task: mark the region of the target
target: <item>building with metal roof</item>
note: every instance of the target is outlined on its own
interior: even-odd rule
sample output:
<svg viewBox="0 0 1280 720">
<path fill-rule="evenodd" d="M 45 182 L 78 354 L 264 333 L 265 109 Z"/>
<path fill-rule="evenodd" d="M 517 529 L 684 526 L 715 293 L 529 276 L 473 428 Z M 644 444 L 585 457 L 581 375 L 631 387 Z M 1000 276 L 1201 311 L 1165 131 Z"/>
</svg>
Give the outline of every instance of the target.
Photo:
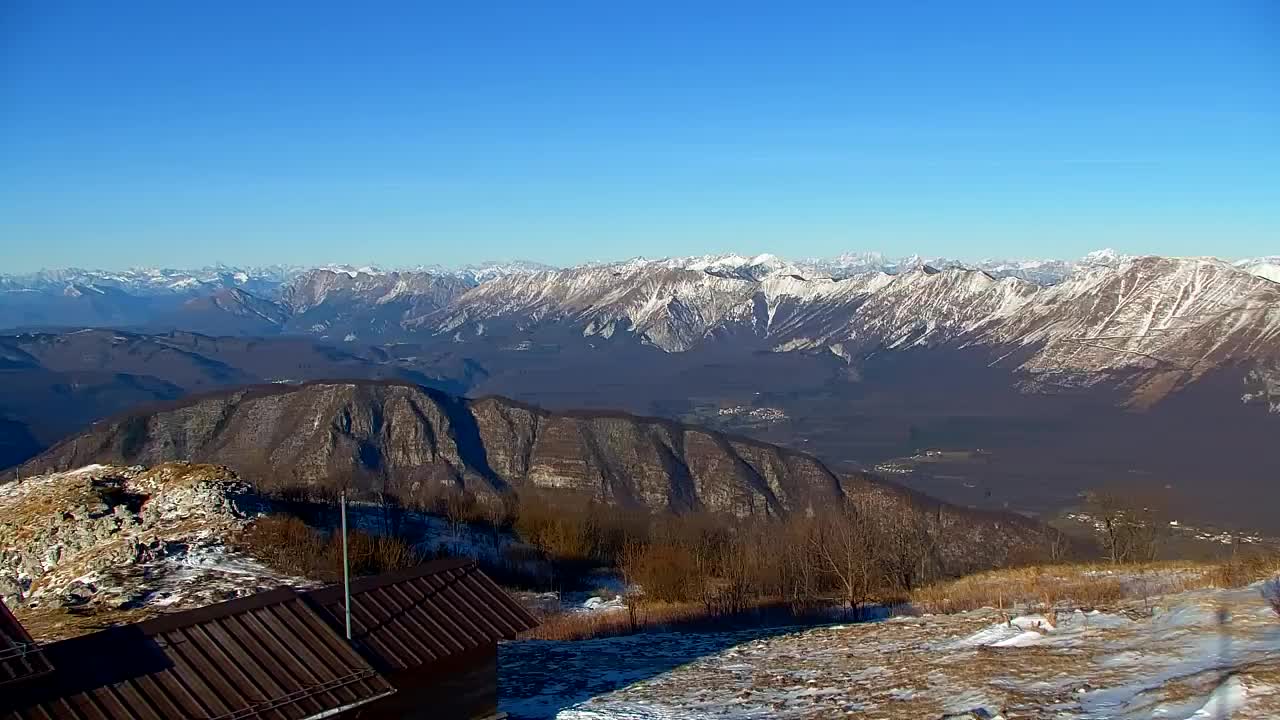
<svg viewBox="0 0 1280 720">
<path fill-rule="evenodd" d="M 352 643 L 365 659 L 388 677 L 397 690 L 396 694 L 362 711 L 361 717 L 390 718 L 497 718 L 497 643 L 537 626 L 537 620 L 468 559 L 450 559 L 429 563 L 397 573 L 355 580 L 351 585 L 351 613 Z M 338 633 L 344 632 L 343 587 L 335 586 L 310 592 L 303 596 L 323 614 Z"/>
<path fill-rule="evenodd" d="M 27 680 L 49 672 L 53 669 L 41 649 L 32 639 L 6 606 L 0 600 L 0 693 L 5 685 Z"/>
<path fill-rule="evenodd" d="M 351 585 L 352 639 L 365 657 L 380 671 L 393 672 L 422 666 L 495 643 L 536 626 L 537 622 L 527 610 L 508 595 L 479 569 L 473 560 L 451 559 L 426 564 L 397 573 L 355 580 Z M 306 593 L 305 597 L 322 611 L 339 630 L 344 620 L 342 586 L 333 586 Z"/>
<path fill-rule="evenodd" d="M 286 588 L 125 626 L 116 627 L 48 645 L 44 651 L 55 670 L 45 676 L 6 689 L 0 705 L 9 719 L 152 720 L 259 718 L 298 720 L 331 716 L 393 693 L 394 689 L 295 592 Z"/>
<path fill-rule="evenodd" d="M 426 564 L 404 572 L 358 580 L 352 584 L 352 639 L 345 639 L 344 592 L 340 586 L 305 593 L 283 588 L 199 609 L 172 614 L 38 647 L 6 610 L 0 622 L 10 653 L 0 664 L 10 681 L 0 687 L 0 718 L 7 720 L 172 720 L 196 718 L 206 720 L 308 720 L 314 718 L 430 718 L 468 720 L 497 717 L 497 642 L 537 625 L 531 615 L 480 571 L 473 561 L 452 560 Z"/>
</svg>

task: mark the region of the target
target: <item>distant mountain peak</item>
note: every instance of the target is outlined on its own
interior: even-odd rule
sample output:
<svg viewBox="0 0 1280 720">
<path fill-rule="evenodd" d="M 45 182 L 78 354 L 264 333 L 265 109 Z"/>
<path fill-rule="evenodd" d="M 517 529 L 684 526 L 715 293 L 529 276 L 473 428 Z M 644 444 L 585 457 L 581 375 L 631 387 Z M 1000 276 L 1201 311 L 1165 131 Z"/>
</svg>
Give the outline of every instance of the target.
<svg viewBox="0 0 1280 720">
<path fill-rule="evenodd" d="M 1114 266 L 1126 258 L 1117 251 L 1111 248 L 1104 248 L 1087 253 L 1081 260 L 1081 264 L 1093 266 L 1100 265 L 1109 267 Z"/>
</svg>

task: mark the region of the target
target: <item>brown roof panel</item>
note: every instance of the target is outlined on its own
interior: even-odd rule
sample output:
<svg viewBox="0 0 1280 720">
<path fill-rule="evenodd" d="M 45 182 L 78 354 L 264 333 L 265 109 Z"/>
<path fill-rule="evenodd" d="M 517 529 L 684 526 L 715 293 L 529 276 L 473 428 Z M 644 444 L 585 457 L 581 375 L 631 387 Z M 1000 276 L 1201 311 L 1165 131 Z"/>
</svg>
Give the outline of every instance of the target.
<svg viewBox="0 0 1280 720">
<path fill-rule="evenodd" d="M 78 720 L 121 720 L 236 719 L 297 720 L 364 703 L 393 692 L 392 687 L 291 589 L 284 588 L 221 604 L 165 616 L 48 645 L 44 650 L 58 671 L 0 694 L 0 718 L 74 718 Z"/>
<path fill-rule="evenodd" d="M 352 641 L 374 667 L 382 671 L 396 671 L 428 664 L 452 655 L 510 638 L 537 625 L 536 619 L 481 571 L 472 559 L 452 559 L 428 563 L 400 572 L 352 581 Z M 304 594 L 305 598 L 319 608 L 337 632 L 345 633 L 342 586 L 332 586 Z"/>
<path fill-rule="evenodd" d="M 53 669 L 47 658 L 3 602 L 0 602 L 0 686 L 27 680 L 49 672 Z"/>
</svg>

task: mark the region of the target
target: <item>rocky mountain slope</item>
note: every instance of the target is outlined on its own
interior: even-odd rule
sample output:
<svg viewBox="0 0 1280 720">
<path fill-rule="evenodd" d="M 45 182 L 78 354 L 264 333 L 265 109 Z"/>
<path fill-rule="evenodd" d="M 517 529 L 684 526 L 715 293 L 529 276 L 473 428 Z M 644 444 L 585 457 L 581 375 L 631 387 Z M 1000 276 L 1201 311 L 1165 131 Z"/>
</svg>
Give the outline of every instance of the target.
<svg viewBox="0 0 1280 720">
<path fill-rule="evenodd" d="M 1157 393 L 1217 367 L 1241 363 L 1272 373 L 1280 364 L 1280 284 L 1217 260 L 1146 257 L 1100 262 L 1079 270 L 1064 281 L 1047 287 L 1013 277 L 997 278 L 982 270 L 920 266 L 895 275 L 875 272 L 839 280 L 773 272 L 760 279 L 642 261 L 501 278 L 464 293 L 450 307 L 409 320 L 406 327 L 467 342 L 498 332 L 536 337 L 558 327 L 603 340 L 631 340 L 674 353 L 728 341 L 758 351 L 826 350 L 851 362 L 885 350 L 946 346 L 983 349 L 992 359 L 1029 376 L 1028 387 L 1040 382 L 1095 383 L 1113 373 L 1156 372 L 1164 375 L 1146 379 L 1145 392 Z"/>
<path fill-rule="evenodd" d="M 224 467 L 170 462 L 151 468 L 92 465 L 66 472 L 25 478 L 21 483 L 0 484 L 0 597 L 46 640 L 78 632 L 73 621 L 82 616 L 93 622 L 115 622 L 163 610 L 197 607 L 283 584 L 306 582 L 283 576 L 228 548 L 229 539 L 258 512 L 249 486 Z"/>
<path fill-rule="evenodd" d="M 815 343 L 866 338 L 893 348 L 906 344 L 934 344 L 985 331 L 969 341 L 1041 340 L 1021 320 L 1031 313 L 1037 326 L 1081 319 L 1085 325 L 1063 329 L 1056 335 L 1069 336 L 1073 330 L 1128 332 L 1137 335 L 1192 325 L 1216 313 L 1243 309 L 1255 313 L 1235 322 L 1242 327 L 1260 323 L 1259 334 L 1273 331 L 1275 304 L 1280 293 L 1276 284 L 1218 260 L 1146 257 L 1087 268 L 1058 285 L 1044 286 L 1011 277 L 999 279 L 981 270 L 919 266 L 897 274 L 868 273 L 841 280 L 777 273 L 753 281 L 655 262 L 633 262 L 503 278 L 470 291 L 443 313 L 418 319 L 416 325 L 451 334 L 471 324 L 515 315 L 530 325 L 555 320 L 582 325 L 585 335 L 625 331 L 670 352 L 682 351 L 741 325 L 776 345 L 806 335 Z M 1107 327 L 1091 327 L 1087 315 L 1107 303 L 1125 312 L 1103 314 Z"/>
<path fill-rule="evenodd" d="M 1151 257 L 1128 261 L 1118 272 L 1101 269 L 1079 274 L 1066 282 L 1038 293 L 1033 304 L 1020 310 L 992 333 L 997 339 L 1041 349 L 1022 367 L 1040 373 L 1066 372 L 1089 373 L 1124 367 L 1141 368 L 1196 377 L 1215 366 L 1244 361 L 1275 369 L 1280 361 L 1280 284 L 1242 271 L 1228 264 L 1209 260 L 1181 260 Z"/>
<path fill-rule="evenodd" d="M 170 408 L 125 416 L 95 425 L 90 431 L 67 440 L 17 469 L 16 476 L 38 475 L 95 462 L 153 464 L 180 459 L 225 463 L 263 486 L 349 487 L 366 498 L 384 490 L 408 497 L 454 487 L 484 495 L 532 489 L 573 492 L 609 502 L 679 512 L 704 510 L 745 516 L 803 512 L 824 506 L 849 493 L 875 492 L 902 502 L 923 500 L 866 476 L 836 474 L 814 456 L 663 420 L 612 413 L 555 414 L 500 398 L 466 400 L 416 386 L 390 383 L 318 383 L 295 387 L 259 387 L 199 397 Z"/>
<path fill-rule="evenodd" d="M 322 269 L 291 273 L 271 298 L 258 297 L 236 286 L 194 298 L 145 322 L 172 328 L 230 334 L 306 333 L 334 341 L 378 341 L 432 338 L 456 342 L 535 342 L 546 335 L 567 332 L 599 342 L 634 342 L 674 353 L 725 342 L 754 351 L 827 350 L 850 361 L 884 350 L 943 345 L 984 348 L 996 362 L 1010 359 L 1013 369 L 1074 382 L 1097 381 L 1069 376 L 1132 370 L 1172 373 L 1154 382 L 1163 388 L 1223 365 L 1244 362 L 1270 373 L 1280 361 L 1280 284 L 1267 278 L 1269 258 L 1233 264 L 1208 258 L 1123 257 L 1106 250 L 1074 263 L 1011 263 L 995 261 L 966 266 L 948 261 L 891 261 L 872 255 L 792 263 L 773 256 L 718 256 L 632 261 L 539 271 L 539 266 L 521 265 L 496 270 L 385 272 L 368 269 Z M 155 297 L 130 296 L 116 286 L 69 284 L 49 307 L 118 325 L 156 311 Z M 41 294 L 12 291 L 0 293 L 0 313 L 36 321 Z M 249 274 L 222 272 L 233 282 Z"/>
<path fill-rule="evenodd" d="M 185 301 L 169 315 L 157 317 L 151 324 L 159 327 L 213 335 L 271 335 L 281 332 L 289 318 L 288 310 L 279 304 L 256 296 L 238 288 L 228 288 L 206 295 L 197 296 Z"/>
<path fill-rule="evenodd" d="M 282 289 L 280 308 L 288 318 L 286 325 L 290 329 L 324 335 L 349 341 L 363 337 L 377 337 L 400 332 L 402 323 L 408 318 L 431 313 L 447 306 L 476 284 L 471 280 L 451 275 L 420 272 L 362 273 L 351 274 L 333 270 L 314 270 L 301 275 Z"/>
</svg>

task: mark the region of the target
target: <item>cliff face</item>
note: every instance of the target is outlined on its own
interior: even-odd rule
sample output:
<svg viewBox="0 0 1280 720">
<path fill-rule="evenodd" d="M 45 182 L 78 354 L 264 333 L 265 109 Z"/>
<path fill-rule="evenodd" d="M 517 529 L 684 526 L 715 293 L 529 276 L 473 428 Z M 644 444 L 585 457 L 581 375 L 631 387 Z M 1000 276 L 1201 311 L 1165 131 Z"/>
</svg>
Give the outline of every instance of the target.
<svg viewBox="0 0 1280 720">
<path fill-rule="evenodd" d="M 173 460 L 223 463 L 255 482 L 318 487 L 353 482 L 357 492 L 374 490 L 386 483 L 401 488 L 428 486 L 458 487 L 482 494 L 531 488 L 571 490 L 611 502 L 680 512 L 700 510 L 746 515 L 777 514 L 819 507 L 844 493 L 844 481 L 812 456 L 663 420 L 605 413 L 554 414 L 500 398 L 466 400 L 417 386 L 385 383 L 344 382 L 255 388 L 193 398 L 177 406 L 105 420 L 21 466 L 16 474 L 24 476 L 100 463 L 151 465 Z"/>
</svg>

